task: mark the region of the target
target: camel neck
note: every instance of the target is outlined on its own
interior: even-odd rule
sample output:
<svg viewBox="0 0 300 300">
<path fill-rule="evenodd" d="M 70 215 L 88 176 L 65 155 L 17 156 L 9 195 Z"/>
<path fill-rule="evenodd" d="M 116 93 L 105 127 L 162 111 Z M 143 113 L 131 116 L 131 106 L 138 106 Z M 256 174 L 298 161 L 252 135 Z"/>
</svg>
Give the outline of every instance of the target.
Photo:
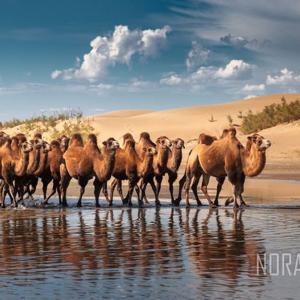
<svg viewBox="0 0 300 300">
<path fill-rule="evenodd" d="M 101 182 L 109 180 L 113 171 L 113 170 L 115 163 L 115 151 L 109 151 L 106 149 L 104 149 L 101 156 L 97 158 L 97 162 L 95 165 L 95 172 L 98 178 Z"/>
<path fill-rule="evenodd" d="M 159 166 L 160 167 L 164 167 L 166 166 L 168 161 L 169 153 L 170 150 L 167 148 L 158 148 L 157 151 L 157 162 Z"/>
<path fill-rule="evenodd" d="M 18 159 L 14 169 L 14 172 L 16 176 L 21 176 L 25 175 L 28 166 L 29 160 L 29 153 L 27 152 L 22 152 L 21 155 L 20 159 Z"/>
<path fill-rule="evenodd" d="M 174 171 L 177 171 L 181 163 L 182 159 L 182 149 L 179 149 L 175 147 L 172 150 L 171 155 L 169 161 L 169 168 Z"/>
<path fill-rule="evenodd" d="M 42 152 L 44 153 L 40 153 L 40 161 L 39 166 L 35 172 L 34 173 L 35 176 L 40 176 L 42 174 L 46 167 L 48 160 L 48 152 Z M 42 149 L 39 151 L 43 151 Z"/>
<path fill-rule="evenodd" d="M 265 151 L 258 151 L 255 146 L 251 146 L 250 150 L 241 149 L 241 155 L 242 161 L 243 171 L 245 175 L 251 177 L 256 176 L 260 174 L 264 168 L 266 163 L 266 156 Z"/>
<path fill-rule="evenodd" d="M 30 175 L 34 173 L 37 169 L 39 167 L 40 159 L 40 149 L 36 149 L 36 148 L 31 152 L 32 154 L 32 160 L 31 164 L 28 165 L 27 174 Z"/>
</svg>

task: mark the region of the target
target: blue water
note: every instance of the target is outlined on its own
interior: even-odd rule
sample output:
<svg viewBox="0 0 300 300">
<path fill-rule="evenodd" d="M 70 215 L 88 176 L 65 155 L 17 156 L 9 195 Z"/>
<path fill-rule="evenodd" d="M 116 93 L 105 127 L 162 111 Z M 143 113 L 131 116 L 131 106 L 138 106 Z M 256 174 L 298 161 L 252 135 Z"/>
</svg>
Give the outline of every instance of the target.
<svg viewBox="0 0 300 300">
<path fill-rule="evenodd" d="M 159 209 L 152 207 L 142 209 L 134 208 L 106 208 L 94 209 L 91 205 L 81 209 L 73 208 L 62 209 L 55 207 L 50 208 L 6 209 L 0 211 L 0 299 L 79 299 L 118 299 L 122 298 L 141 299 L 145 297 L 149 299 L 200 299 L 204 298 L 218 299 L 231 298 L 244 299 L 265 298 L 284 299 L 299 298 L 300 290 L 299 285 L 300 271 L 294 276 L 273 276 L 257 270 L 257 254 L 274 252 L 279 253 L 286 252 L 295 254 L 300 251 L 300 210 L 293 208 L 251 208 L 241 212 L 223 208 L 212 210 L 206 208 L 173 208 L 165 205 Z"/>
</svg>

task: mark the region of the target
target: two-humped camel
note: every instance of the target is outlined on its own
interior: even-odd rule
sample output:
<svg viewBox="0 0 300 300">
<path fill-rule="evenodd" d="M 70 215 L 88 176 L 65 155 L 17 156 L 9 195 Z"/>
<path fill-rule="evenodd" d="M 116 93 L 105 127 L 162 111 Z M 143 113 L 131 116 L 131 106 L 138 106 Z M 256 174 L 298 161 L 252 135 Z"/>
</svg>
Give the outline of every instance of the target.
<svg viewBox="0 0 300 300">
<path fill-rule="evenodd" d="M 144 146 L 143 148 L 139 149 L 141 157 L 139 155 L 136 149 L 136 144 L 131 134 L 124 134 L 123 139 L 124 149 L 118 149 L 116 155 L 116 161 L 113 173 L 112 175 L 116 178 L 111 184 L 110 205 L 112 205 L 114 189 L 118 185 L 118 190 L 121 197 L 122 203 L 127 203 L 130 207 L 132 204 L 132 196 L 134 188 L 136 187 L 140 179 L 145 179 L 151 174 L 153 174 L 153 157 L 156 152 L 155 148 L 150 144 Z M 128 180 L 129 182 L 128 186 L 129 186 L 127 195 L 125 199 L 124 199 L 122 191 L 122 180 Z M 140 207 L 143 203 L 140 198 L 139 191 L 137 187 L 138 201 Z M 154 190 L 156 193 L 156 189 L 154 185 Z"/>
<path fill-rule="evenodd" d="M 259 175 L 265 167 L 266 159 L 266 151 L 271 145 L 270 141 L 257 134 L 254 134 L 248 137 L 246 147 L 244 147 L 236 137 L 236 129 L 231 127 L 223 138 L 214 141 L 210 144 L 199 143 L 192 152 L 197 153 L 200 167 L 204 174 L 218 178 L 224 178 L 227 176 L 230 182 L 233 186 L 233 193 L 234 207 L 238 207 L 237 199 L 239 200 L 241 205 L 245 205 L 242 195 L 244 188 L 245 176 L 252 177 Z M 189 205 L 188 197 L 186 193 L 187 199 L 186 205 Z M 186 191 L 188 188 L 188 182 L 186 182 Z"/>
<path fill-rule="evenodd" d="M 97 139 L 94 134 L 90 134 L 85 145 L 80 134 L 74 134 L 71 139 L 67 150 L 63 156 L 63 162 L 60 166 L 61 185 L 62 195 L 62 202 L 63 206 L 67 206 L 66 193 L 71 179 L 73 178 L 77 179 L 80 186 L 80 195 L 77 204 L 80 208 L 82 198 L 85 191 L 85 188 L 89 180 L 95 176 L 95 194 L 96 206 L 99 206 L 99 195 L 103 184 L 110 179 L 113 169 L 115 161 L 115 154 L 116 150 L 119 146 L 118 142 L 115 139 L 111 138 L 103 142 L 104 147 L 100 150 L 97 144 Z"/>
</svg>

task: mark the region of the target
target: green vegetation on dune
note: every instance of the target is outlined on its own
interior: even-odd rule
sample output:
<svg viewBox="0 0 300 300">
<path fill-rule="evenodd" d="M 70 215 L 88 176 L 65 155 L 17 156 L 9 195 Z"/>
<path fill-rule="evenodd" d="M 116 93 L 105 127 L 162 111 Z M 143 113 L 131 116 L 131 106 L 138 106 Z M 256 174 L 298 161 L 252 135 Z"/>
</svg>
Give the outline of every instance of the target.
<svg viewBox="0 0 300 300">
<path fill-rule="evenodd" d="M 83 118 L 82 111 L 74 111 L 70 110 L 72 111 L 52 115 L 48 116 L 44 115 L 30 118 L 22 120 L 18 119 L 14 119 L 9 121 L 4 122 L 0 122 L 0 129 L 3 130 L 10 128 L 18 127 L 18 131 L 19 131 L 25 134 L 31 134 L 35 132 L 47 133 L 51 139 L 56 139 L 63 135 L 70 136 L 75 133 L 81 133 L 85 137 L 90 133 L 94 132 L 94 128 L 90 124 L 89 119 Z"/>
<path fill-rule="evenodd" d="M 300 101 L 296 100 L 289 103 L 288 104 L 286 100 L 283 96 L 280 104 L 272 104 L 265 107 L 262 112 L 254 113 L 250 110 L 248 112 L 242 119 L 241 129 L 243 133 L 248 134 L 252 133 L 284 123 L 292 122 L 300 119 Z"/>
</svg>

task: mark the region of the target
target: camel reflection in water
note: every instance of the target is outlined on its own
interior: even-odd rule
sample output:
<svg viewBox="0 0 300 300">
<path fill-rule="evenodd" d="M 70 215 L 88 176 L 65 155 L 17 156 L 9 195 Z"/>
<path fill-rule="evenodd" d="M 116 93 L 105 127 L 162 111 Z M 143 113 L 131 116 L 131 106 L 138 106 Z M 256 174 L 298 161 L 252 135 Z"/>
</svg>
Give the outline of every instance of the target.
<svg viewBox="0 0 300 300">
<path fill-rule="evenodd" d="M 133 210 L 133 209 L 84 211 L 69 212 L 64 210 L 52 211 L 31 210 L 22 212 L 22 217 L 16 217 L 11 211 L 0 221 L 0 275 L 6 275 L 16 279 L 22 274 L 28 274 L 34 277 L 45 272 L 63 276 L 67 273 L 79 281 L 83 273 L 89 275 L 94 281 L 105 278 L 116 279 L 121 277 L 130 278 L 148 278 L 158 275 L 164 277 L 180 278 L 188 271 L 200 279 L 224 277 L 233 288 L 242 272 L 250 276 L 256 276 L 256 254 L 264 251 L 260 230 L 252 229 L 245 230 L 242 219 L 242 213 L 202 209 L 158 208 Z"/>
</svg>

